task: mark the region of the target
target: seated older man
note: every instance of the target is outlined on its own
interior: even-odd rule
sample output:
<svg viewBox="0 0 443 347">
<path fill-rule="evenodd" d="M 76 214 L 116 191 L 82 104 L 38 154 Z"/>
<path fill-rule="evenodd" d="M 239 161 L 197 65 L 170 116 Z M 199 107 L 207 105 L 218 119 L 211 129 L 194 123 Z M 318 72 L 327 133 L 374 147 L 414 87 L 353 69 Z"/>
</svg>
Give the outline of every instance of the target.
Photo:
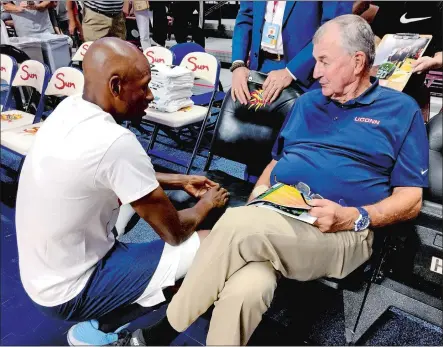
<svg viewBox="0 0 443 347">
<path fill-rule="evenodd" d="M 151 161 L 133 133 L 117 123 L 123 120 L 139 121 L 153 96 L 148 86 L 151 76 L 149 65 L 145 57 L 134 45 L 115 38 L 105 38 L 94 43 L 85 56 L 83 65 L 85 78 L 84 94 L 64 99 L 44 123 L 36 135 L 35 142 L 24 163 L 19 182 L 16 219 L 20 274 L 25 291 L 41 310 L 52 317 L 73 321 L 85 321 L 73 326 L 68 333 L 69 345 L 105 345 L 116 342 L 118 338 L 115 329 L 145 313 L 165 299 L 163 289 L 170 286 L 185 275 L 206 232 L 193 232 L 211 209 L 225 205 L 227 198 L 227 191 L 205 177 L 155 173 Z M 150 243 L 126 244 L 116 240 L 115 225 L 121 204 L 130 204 L 137 213 L 150 224 L 162 239 Z M 200 199 L 193 208 L 177 212 L 165 194 L 163 188 L 184 190 Z"/>
<path fill-rule="evenodd" d="M 354 15 L 345 15 L 333 19 L 319 28 L 314 38 L 315 76 L 321 84 L 321 90 L 311 91 L 299 98 L 281 133 L 274 158 L 258 180 L 257 185 L 268 187 L 277 180 L 287 184 L 305 183 L 325 198 L 312 200 L 310 214 L 318 218 L 313 226 L 265 208 L 252 206 L 229 209 L 216 225 L 201 247 L 180 289 L 168 307 L 167 317 L 155 325 L 135 332 L 120 341 L 120 345 L 165 345 L 180 332 L 184 330 L 211 306 L 215 303 L 207 339 L 207 345 L 245 345 L 271 303 L 279 274 L 302 282 L 325 276 L 337 278 L 345 277 L 371 257 L 373 237 L 376 228 L 416 217 L 420 210 L 422 199 L 422 187 L 427 186 L 428 158 L 428 143 L 421 113 L 415 101 L 402 93 L 379 86 L 377 80 L 370 80 L 369 71 L 374 59 L 374 38 L 371 29 L 364 19 Z"/>
</svg>

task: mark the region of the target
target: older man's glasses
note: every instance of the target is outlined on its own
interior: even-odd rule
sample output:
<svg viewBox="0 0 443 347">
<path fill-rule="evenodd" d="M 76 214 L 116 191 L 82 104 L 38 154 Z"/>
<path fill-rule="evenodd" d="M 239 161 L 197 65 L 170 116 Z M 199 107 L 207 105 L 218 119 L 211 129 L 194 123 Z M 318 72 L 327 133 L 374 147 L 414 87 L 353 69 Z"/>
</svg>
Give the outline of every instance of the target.
<svg viewBox="0 0 443 347">
<path fill-rule="evenodd" d="M 301 194 L 302 198 L 303 198 L 305 203 L 308 204 L 308 200 L 309 201 L 313 199 L 324 199 L 321 195 L 316 193 L 312 193 L 310 188 L 307 184 L 303 182 L 300 182 L 295 185 L 291 185 L 294 186 Z M 280 183 L 277 179 L 276 175 L 274 175 L 274 180 L 276 183 Z"/>
<path fill-rule="evenodd" d="M 323 198 L 320 194 L 314 193 L 312 193 L 310 188 L 307 184 L 303 182 L 299 182 L 294 186 L 298 189 L 302 196 L 305 200 L 305 202 L 314 199 L 323 199 Z"/>
</svg>

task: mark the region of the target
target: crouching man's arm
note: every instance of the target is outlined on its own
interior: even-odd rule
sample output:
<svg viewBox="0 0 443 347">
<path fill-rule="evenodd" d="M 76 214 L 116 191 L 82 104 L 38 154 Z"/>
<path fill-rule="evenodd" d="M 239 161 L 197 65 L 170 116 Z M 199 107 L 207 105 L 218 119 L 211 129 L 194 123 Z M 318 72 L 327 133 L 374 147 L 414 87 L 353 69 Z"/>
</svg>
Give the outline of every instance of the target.
<svg viewBox="0 0 443 347">
<path fill-rule="evenodd" d="M 208 190 L 193 207 L 185 210 L 177 211 L 170 201 L 161 187 L 158 187 L 149 194 L 136 201 L 130 203 L 139 216 L 145 220 L 157 233 L 164 241 L 172 245 L 178 245 L 187 239 L 196 229 L 212 209 L 222 207 L 225 205 L 228 199 L 228 192 L 223 188 L 218 185 Z"/>
</svg>

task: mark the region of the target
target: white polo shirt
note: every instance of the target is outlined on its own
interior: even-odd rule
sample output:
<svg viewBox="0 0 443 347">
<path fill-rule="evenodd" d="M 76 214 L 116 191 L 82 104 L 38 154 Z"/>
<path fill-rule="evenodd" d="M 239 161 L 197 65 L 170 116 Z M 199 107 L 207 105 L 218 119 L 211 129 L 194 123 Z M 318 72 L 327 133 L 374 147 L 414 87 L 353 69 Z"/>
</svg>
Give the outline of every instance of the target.
<svg viewBox="0 0 443 347">
<path fill-rule="evenodd" d="M 119 212 L 119 203 L 128 204 L 148 194 L 159 186 L 150 159 L 133 133 L 117 124 L 111 116 L 96 105 L 87 102 L 80 95 L 66 98 L 44 123 L 36 135 L 35 142 L 25 160 L 20 176 L 16 207 L 16 226 L 21 280 L 28 295 L 39 305 L 50 307 L 64 303 L 75 297 L 85 286 L 97 263 L 113 246 L 115 239 L 112 232 Z"/>
</svg>

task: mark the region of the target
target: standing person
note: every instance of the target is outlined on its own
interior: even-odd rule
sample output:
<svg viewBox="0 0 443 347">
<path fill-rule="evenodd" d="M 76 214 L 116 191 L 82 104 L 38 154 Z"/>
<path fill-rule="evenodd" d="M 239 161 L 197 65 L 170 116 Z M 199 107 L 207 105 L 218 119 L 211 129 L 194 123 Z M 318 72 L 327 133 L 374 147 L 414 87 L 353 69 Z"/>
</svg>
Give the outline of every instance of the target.
<svg viewBox="0 0 443 347">
<path fill-rule="evenodd" d="M 140 40 L 143 51 L 151 46 L 150 37 L 150 19 L 149 2 L 146 0 L 126 0 L 123 9 L 124 15 L 129 15 L 133 11 L 136 18 L 137 25 L 140 36 Z"/>
<path fill-rule="evenodd" d="M 29 36 L 47 33 L 54 34 L 54 29 L 50 19 L 48 9 L 56 7 L 57 3 L 56 1 L 11 1 L 2 3 L 4 11 L 10 13 L 13 20 L 16 33 L 18 37 Z"/>
<path fill-rule="evenodd" d="M 69 97 L 61 102 L 37 133 L 32 149 L 26 157 L 20 177 L 17 198 L 16 226 L 21 280 L 28 295 L 42 312 L 52 317 L 70 321 L 84 321 L 73 326 L 68 333 L 69 345 L 94 346 L 111 344 L 117 341 L 115 322 L 134 320 L 165 300 L 163 289 L 172 285 L 186 273 L 202 240 L 207 236 L 207 231 L 194 232 L 198 226 L 212 209 L 223 206 L 228 200 L 228 192 L 215 183 L 201 176 L 155 173 L 149 157 L 133 133 L 117 123 L 126 120 L 139 122 L 153 97 L 148 85 L 151 79 L 149 63 L 142 53 L 133 45 L 117 38 L 104 38 L 91 45 L 84 58 L 83 67 L 85 82 L 83 95 Z M 148 222 L 161 239 L 150 243 L 126 244 L 116 240 L 115 224 L 121 204 L 130 204 L 141 217 Z M 177 211 L 167 197 L 163 189 L 182 189 L 199 199 L 193 208 Z"/>
<path fill-rule="evenodd" d="M 171 2 L 165 1 L 153 1 L 149 4 L 153 14 L 153 23 L 152 34 L 153 32 L 152 38 L 157 44 L 164 47 L 166 45 L 166 41 L 168 30 L 167 7 Z"/>
<path fill-rule="evenodd" d="M 84 40 L 87 41 L 94 41 L 104 37 L 116 37 L 126 40 L 126 26 L 125 17 L 122 10 L 123 9 L 124 0 L 84 0 L 84 15 L 82 24 Z"/>
<path fill-rule="evenodd" d="M 76 43 L 77 46 L 80 46 L 80 42 L 83 41 L 83 31 L 81 23 L 81 14 L 78 5 L 77 1 L 71 0 L 67 0 L 66 3 L 67 14 L 68 14 L 69 25 L 68 29 L 69 33 Z"/>
<path fill-rule="evenodd" d="M 427 48 L 423 53 L 423 56 L 412 63 L 413 73 L 405 87 L 403 92 L 411 96 L 419 103 L 425 120 L 428 120 L 430 115 L 430 93 L 424 82 L 425 82 L 426 72 L 433 69 L 436 70 L 443 68 L 443 57 L 442 53 L 443 45 L 442 29 L 443 23 L 443 1 L 377 1 L 370 5 L 374 8 L 371 26 L 374 34 L 381 39 L 387 34 L 406 33 L 427 34 L 431 34 L 433 37 Z"/>
<path fill-rule="evenodd" d="M 192 40 L 203 47 L 205 47 L 205 38 L 203 29 L 198 26 L 198 16 L 193 13 L 200 10 L 199 1 L 174 1 L 172 5 L 172 15 L 174 19 L 173 24 L 173 32 L 177 43 L 186 43 L 189 33 L 189 25 L 191 28 Z"/>
<path fill-rule="evenodd" d="M 312 77 L 315 61 L 312 55 L 312 38 L 317 28 L 329 20 L 343 14 L 351 13 L 353 8 L 353 1 L 348 1 L 241 1 L 239 12 L 236 19 L 232 43 L 232 62 L 231 71 L 233 72 L 231 92 L 232 98 L 246 105 L 250 97 L 247 85 L 249 70 L 256 70 L 269 74 L 263 85 L 263 97 L 265 102 L 272 102 L 278 97 L 282 90 L 289 86 L 295 80 L 305 90 L 319 87 Z"/>
<path fill-rule="evenodd" d="M 67 7 L 67 3 L 64 1 L 58 1 L 57 4 L 56 10 L 58 26 L 60 30 L 60 33 L 67 35 L 70 35 L 69 30 L 69 20 Z"/>
</svg>

